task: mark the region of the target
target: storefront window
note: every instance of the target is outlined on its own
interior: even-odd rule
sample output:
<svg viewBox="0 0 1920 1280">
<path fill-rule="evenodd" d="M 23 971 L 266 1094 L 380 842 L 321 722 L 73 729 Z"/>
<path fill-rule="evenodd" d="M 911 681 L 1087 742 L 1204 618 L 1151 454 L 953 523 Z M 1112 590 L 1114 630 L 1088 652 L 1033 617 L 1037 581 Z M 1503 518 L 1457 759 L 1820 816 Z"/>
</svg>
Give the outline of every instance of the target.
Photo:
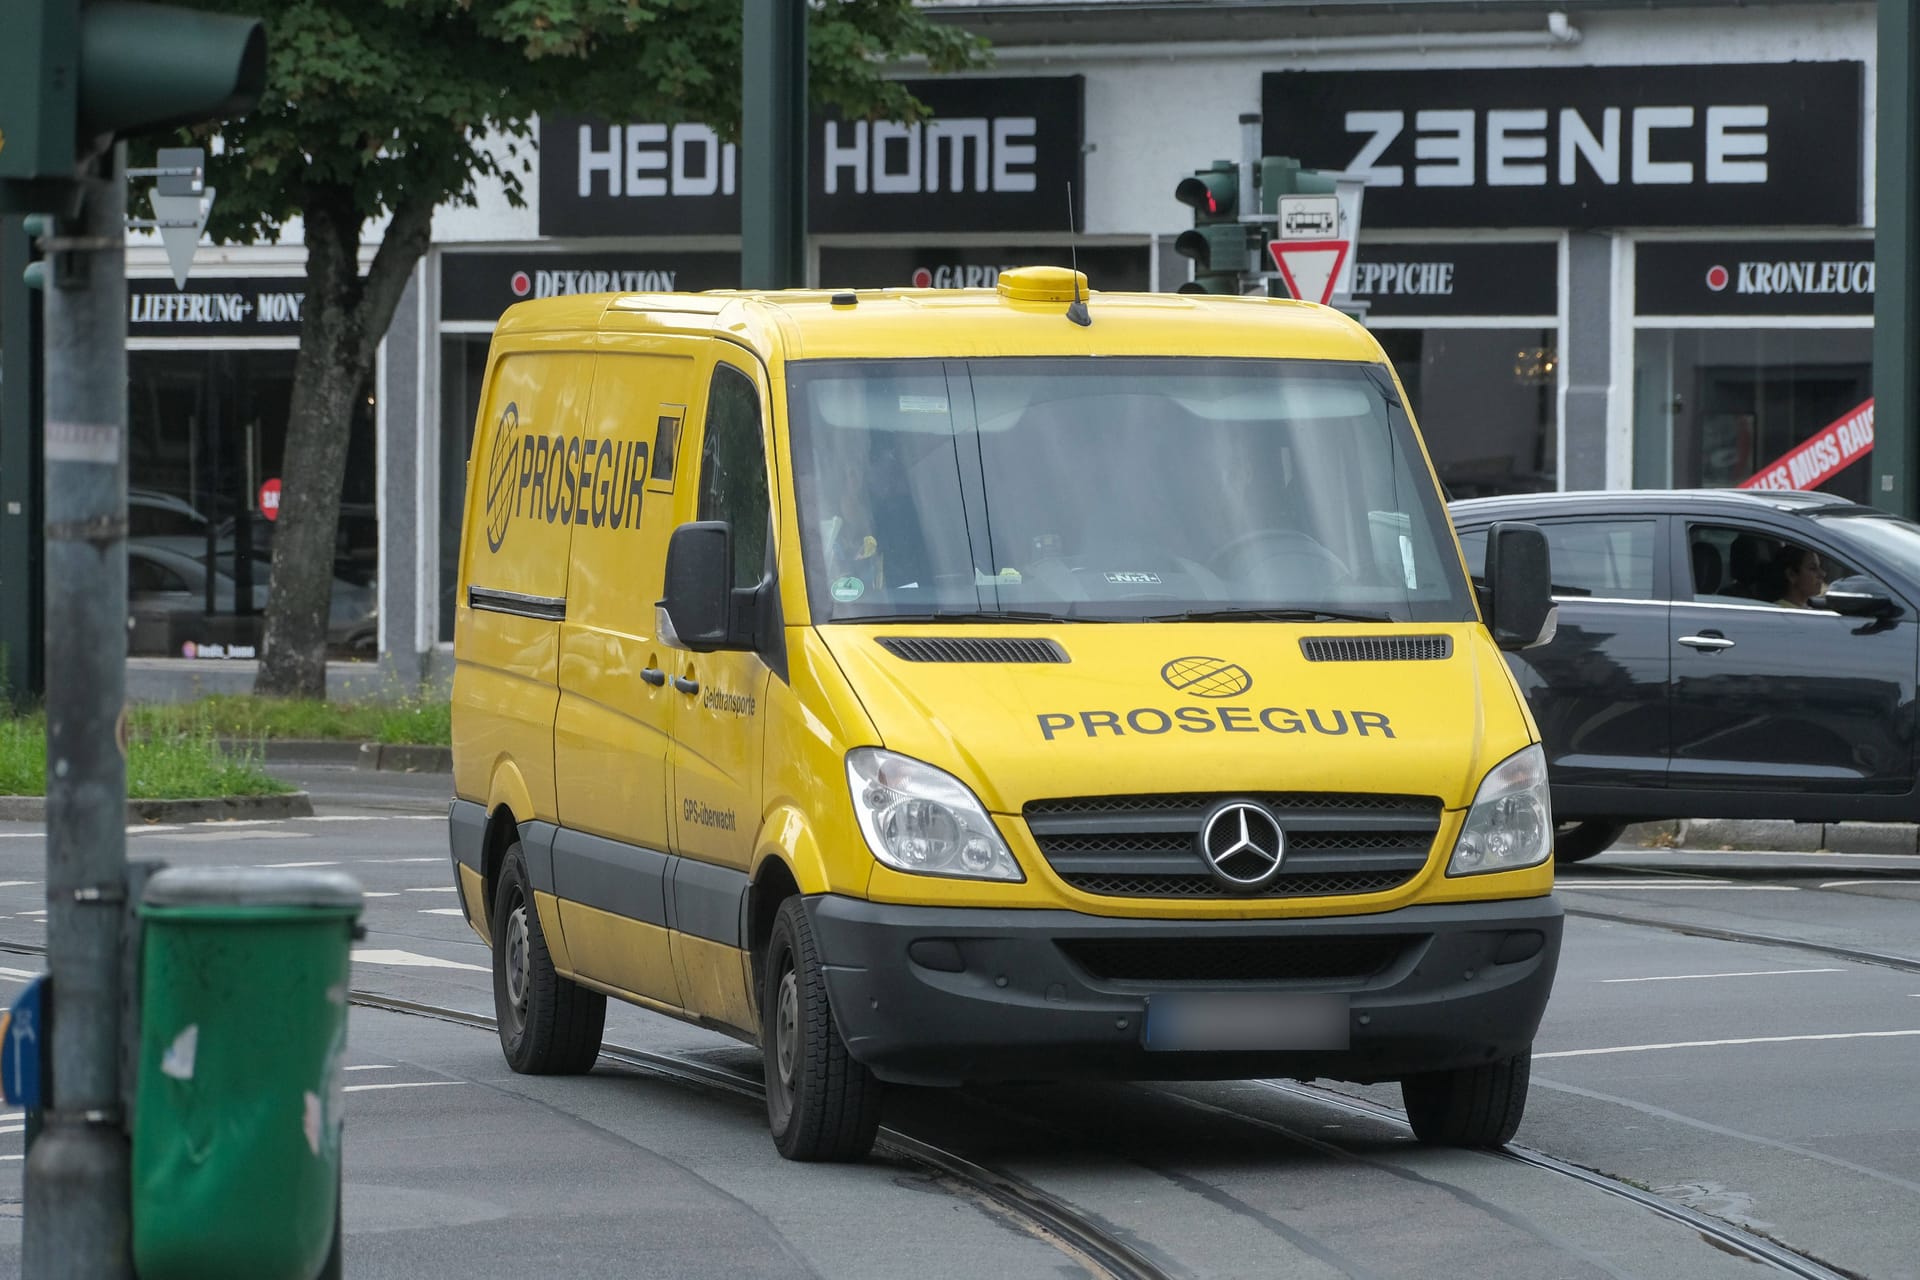
<svg viewBox="0 0 1920 1280">
<path fill-rule="evenodd" d="M 1556 393 L 1559 362 L 1554 329 L 1530 328 L 1484 328 L 1376 329 L 1375 333 L 1399 375 L 1449 500 L 1508 493 L 1545 491 L 1555 489 L 1557 472 Z"/>
<path fill-rule="evenodd" d="M 271 584 L 272 539 L 296 355 L 292 350 L 147 350 L 129 352 L 129 652 L 137 656 L 256 657 Z M 370 397 L 354 414 L 334 557 L 327 649 L 336 657 L 373 656 L 377 643 L 375 607 L 378 546 L 375 494 L 375 435 Z"/>
<path fill-rule="evenodd" d="M 466 491 L 466 471 L 483 385 L 485 368 L 491 337 L 487 334 L 456 334 L 443 336 L 441 343 L 441 451 L 439 553 L 438 631 L 441 641 L 451 642 L 454 634 L 458 560 Z"/>
<path fill-rule="evenodd" d="M 1636 487 L 1737 487 L 1824 428 L 1852 412 L 1871 396 L 1872 338 L 1869 328 L 1738 328 L 1641 329 L 1636 336 L 1634 389 L 1634 483 Z M 1819 483 L 1817 487 L 1861 502 L 1867 498 L 1870 465 L 1860 460 Z"/>
</svg>

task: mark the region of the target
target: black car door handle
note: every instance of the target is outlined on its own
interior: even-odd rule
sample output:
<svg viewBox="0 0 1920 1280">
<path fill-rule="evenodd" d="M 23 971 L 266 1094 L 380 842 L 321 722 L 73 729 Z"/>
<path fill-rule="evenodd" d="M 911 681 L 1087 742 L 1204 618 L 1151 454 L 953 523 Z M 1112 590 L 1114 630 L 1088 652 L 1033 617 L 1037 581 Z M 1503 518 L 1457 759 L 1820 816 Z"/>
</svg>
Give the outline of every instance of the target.
<svg viewBox="0 0 1920 1280">
<path fill-rule="evenodd" d="M 1700 650 L 1712 652 L 1734 647 L 1736 642 L 1716 634 L 1706 634 L 1682 636 L 1678 638 L 1678 643 Z"/>
<path fill-rule="evenodd" d="M 646 667 L 640 673 L 641 680 L 654 687 L 662 687 L 666 682 L 666 673 L 662 669 L 654 667 Z"/>
<path fill-rule="evenodd" d="M 697 681 L 687 677 L 675 676 L 672 681 L 675 688 L 686 695 L 698 694 L 700 686 Z"/>
</svg>

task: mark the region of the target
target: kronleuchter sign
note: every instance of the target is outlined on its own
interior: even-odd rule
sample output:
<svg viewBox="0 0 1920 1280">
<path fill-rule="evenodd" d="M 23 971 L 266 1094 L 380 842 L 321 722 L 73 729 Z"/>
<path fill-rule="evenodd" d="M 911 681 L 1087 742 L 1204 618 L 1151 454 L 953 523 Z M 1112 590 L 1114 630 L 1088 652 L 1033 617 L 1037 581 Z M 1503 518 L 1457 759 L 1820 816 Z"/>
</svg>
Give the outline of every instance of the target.
<svg viewBox="0 0 1920 1280">
<path fill-rule="evenodd" d="M 1742 483 L 1739 488 L 1762 490 L 1797 490 L 1814 489 L 1872 451 L 1874 439 L 1874 400 L 1868 399 Z"/>
</svg>

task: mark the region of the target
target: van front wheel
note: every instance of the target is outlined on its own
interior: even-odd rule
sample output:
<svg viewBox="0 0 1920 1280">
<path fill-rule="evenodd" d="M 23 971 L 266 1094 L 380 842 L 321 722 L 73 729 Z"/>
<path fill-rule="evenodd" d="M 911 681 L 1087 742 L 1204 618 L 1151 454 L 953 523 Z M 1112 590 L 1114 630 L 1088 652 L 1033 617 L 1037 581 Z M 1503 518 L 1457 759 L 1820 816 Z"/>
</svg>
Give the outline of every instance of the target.
<svg viewBox="0 0 1920 1280">
<path fill-rule="evenodd" d="M 1402 1093 L 1408 1117 L 1416 1137 L 1424 1144 L 1459 1147 L 1498 1147 L 1513 1138 L 1523 1115 L 1529 1086 L 1531 1050 L 1499 1062 L 1408 1077 L 1402 1081 Z"/>
<path fill-rule="evenodd" d="M 492 922 L 494 987 L 499 1035 L 507 1062 L 515 1072 L 525 1074 L 578 1074 L 588 1072 L 596 1061 L 603 1037 L 606 997 L 561 977 L 553 966 L 537 911 L 521 847 L 516 841 L 506 853 L 496 894 Z"/>
<path fill-rule="evenodd" d="M 761 1002 L 767 1108 L 775 1146 L 785 1158 L 800 1161 L 850 1161 L 865 1158 L 874 1143 L 880 1117 L 882 1085 L 865 1067 L 851 1057 L 834 1024 L 818 951 L 800 898 L 790 896 L 780 907 L 771 932 Z"/>
</svg>

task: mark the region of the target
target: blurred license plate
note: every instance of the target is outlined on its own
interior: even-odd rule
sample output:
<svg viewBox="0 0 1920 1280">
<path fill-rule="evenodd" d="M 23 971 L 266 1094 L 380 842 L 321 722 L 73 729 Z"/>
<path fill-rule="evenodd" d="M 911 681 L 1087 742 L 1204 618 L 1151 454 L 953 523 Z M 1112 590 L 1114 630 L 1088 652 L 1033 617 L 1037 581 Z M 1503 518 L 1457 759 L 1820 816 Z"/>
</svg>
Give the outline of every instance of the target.
<svg viewBox="0 0 1920 1280">
<path fill-rule="evenodd" d="M 1155 996 L 1148 1002 L 1143 1031 L 1144 1048 L 1155 1051 L 1308 1050 L 1343 1050 L 1349 1047 L 1349 1006 L 1345 995 L 1266 993 L 1183 993 Z"/>
</svg>

